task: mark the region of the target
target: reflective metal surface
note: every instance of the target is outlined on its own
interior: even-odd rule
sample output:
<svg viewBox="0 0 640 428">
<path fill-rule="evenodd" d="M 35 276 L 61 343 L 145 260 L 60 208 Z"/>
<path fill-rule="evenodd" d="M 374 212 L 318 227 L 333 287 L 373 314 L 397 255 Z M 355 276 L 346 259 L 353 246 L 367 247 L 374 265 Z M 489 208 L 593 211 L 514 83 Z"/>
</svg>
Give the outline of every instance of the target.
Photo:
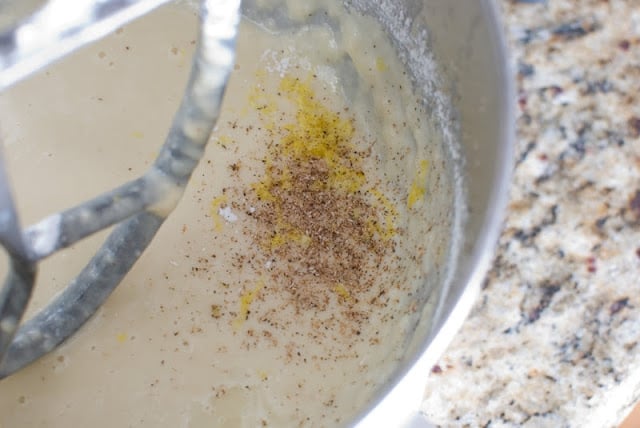
<svg viewBox="0 0 640 428">
<path fill-rule="evenodd" d="M 393 9 L 397 21 L 406 22 L 412 35 L 427 34 L 428 51 L 434 54 L 438 67 L 437 85 L 439 90 L 448 95 L 453 108 L 449 119 L 456 122 L 457 135 L 462 151 L 468 213 L 464 222 L 464 241 L 449 284 L 442 290 L 439 306 L 433 317 L 420 321 L 430 327 L 414 337 L 415 349 L 410 352 L 397 376 L 380 395 L 378 401 L 362 414 L 358 427 L 398 426 L 404 418 L 406 427 L 432 426 L 417 413 L 424 393 L 425 378 L 462 324 L 473 304 L 490 263 L 501 228 L 507 201 L 513 164 L 514 114 L 514 87 L 501 26 L 495 3 L 489 0 L 430 0 L 358 1 L 352 3 L 364 3 L 364 9 L 384 23 L 389 10 Z M 429 82 L 417 80 L 417 87 L 429 88 Z M 421 93 L 428 105 L 433 93 Z M 412 46 L 408 56 L 420 50 Z M 400 51 L 406 41 L 398 41 Z M 414 74 L 421 75 L 420 70 L 414 70 Z"/>
</svg>

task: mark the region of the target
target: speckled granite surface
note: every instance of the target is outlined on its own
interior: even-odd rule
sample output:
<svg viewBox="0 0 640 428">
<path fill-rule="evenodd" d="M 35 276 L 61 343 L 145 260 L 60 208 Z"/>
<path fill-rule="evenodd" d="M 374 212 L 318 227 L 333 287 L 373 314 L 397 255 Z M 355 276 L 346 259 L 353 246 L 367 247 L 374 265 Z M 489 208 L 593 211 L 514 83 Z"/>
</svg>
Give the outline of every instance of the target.
<svg viewBox="0 0 640 428">
<path fill-rule="evenodd" d="M 423 410 L 433 422 L 446 426 L 499 427 L 616 427 L 640 396 L 640 0 L 550 0 L 546 2 L 499 1 L 517 72 L 519 105 L 515 176 L 507 218 L 496 258 L 479 299 L 467 322 L 431 374 Z"/>
</svg>

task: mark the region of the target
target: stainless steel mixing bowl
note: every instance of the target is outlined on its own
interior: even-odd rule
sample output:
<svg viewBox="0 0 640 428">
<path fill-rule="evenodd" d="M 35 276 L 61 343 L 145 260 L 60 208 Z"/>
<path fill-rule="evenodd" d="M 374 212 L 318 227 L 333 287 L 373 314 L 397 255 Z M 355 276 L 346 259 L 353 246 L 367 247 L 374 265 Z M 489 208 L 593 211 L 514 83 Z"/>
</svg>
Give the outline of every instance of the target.
<svg viewBox="0 0 640 428">
<path fill-rule="evenodd" d="M 454 242 L 448 264 L 448 272 L 432 291 L 438 303 L 424 308 L 405 356 L 395 375 L 385 384 L 368 408 L 364 409 L 354 423 L 364 427 L 389 427 L 404 424 L 412 426 L 430 426 L 418 411 L 428 374 L 466 317 L 478 293 L 500 231 L 510 178 L 514 127 L 513 99 L 514 93 L 500 25 L 493 0 L 345 0 L 347 6 L 377 19 L 386 31 L 412 75 L 416 93 L 424 100 L 445 144 L 460 169 L 464 192 L 452 193 L 458 210 L 451 213 L 462 240 Z M 168 0 L 139 0 L 140 4 L 156 6 Z M 0 19 L 0 29 L 8 24 Z M 26 3 L 30 5 L 41 2 L 33 0 Z"/>
<path fill-rule="evenodd" d="M 448 284 L 443 284 L 437 309 L 433 312 L 426 312 L 416 332 L 414 342 L 397 374 L 380 393 L 377 400 L 362 413 L 359 426 L 376 427 L 397 426 L 400 421 L 412 426 L 430 426 L 417 411 L 424 392 L 425 379 L 469 313 L 490 263 L 502 224 L 511 176 L 514 132 L 514 88 L 497 8 L 493 0 L 354 0 L 349 2 L 358 10 L 376 17 L 384 26 L 413 74 L 416 86 L 435 115 L 439 113 L 442 132 L 455 131 L 444 142 L 459 144 L 462 152 L 462 166 L 466 192 L 467 215 L 464 221 L 460 252 L 452 264 L 452 275 Z M 420 55 L 433 54 L 437 66 L 435 70 L 420 70 Z"/>
</svg>

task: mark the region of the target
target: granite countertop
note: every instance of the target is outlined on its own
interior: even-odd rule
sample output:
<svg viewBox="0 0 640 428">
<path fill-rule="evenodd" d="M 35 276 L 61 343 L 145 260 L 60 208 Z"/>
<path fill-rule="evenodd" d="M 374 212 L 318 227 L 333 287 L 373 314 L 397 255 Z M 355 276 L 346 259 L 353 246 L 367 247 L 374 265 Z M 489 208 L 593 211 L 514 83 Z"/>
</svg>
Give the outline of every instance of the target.
<svg viewBox="0 0 640 428">
<path fill-rule="evenodd" d="M 444 356 L 432 370 L 423 409 L 430 420 L 443 426 L 502 427 L 607 427 L 619 424 L 640 395 L 640 2 L 620 0 L 586 0 L 516 1 L 500 0 L 504 23 L 517 76 L 518 94 L 516 164 L 505 225 L 495 259 L 474 309 Z"/>
</svg>

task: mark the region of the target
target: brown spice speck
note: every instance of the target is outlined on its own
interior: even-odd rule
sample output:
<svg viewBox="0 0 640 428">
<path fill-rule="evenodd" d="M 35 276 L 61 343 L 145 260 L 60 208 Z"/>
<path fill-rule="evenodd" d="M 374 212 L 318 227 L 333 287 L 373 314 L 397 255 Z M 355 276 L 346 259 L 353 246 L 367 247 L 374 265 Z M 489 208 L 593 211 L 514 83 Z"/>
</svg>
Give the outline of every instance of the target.
<svg viewBox="0 0 640 428">
<path fill-rule="evenodd" d="M 217 319 L 221 317 L 221 309 L 220 305 L 212 304 L 211 307 L 211 311 L 210 313 L 212 318 L 213 318 Z"/>
<path fill-rule="evenodd" d="M 353 120 L 344 118 L 326 108 L 307 84 L 299 79 L 284 79 L 279 93 L 295 102 L 297 109 L 295 124 L 284 124 L 279 131 L 282 140 L 269 147 L 270 155 L 263 162 L 267 169 L 262 180 L 254 186 L 253 198 L 248 201 L 255 210 L 250 217 L 256 222 L 246 227 L 245 232 L 261 250 L 265 259 L 274 261 L 269 272 L 272 280 L 289 293 L 297 310 L 324 310 L 335 297 L 343 305 L 351 306 L 358 302 L 357 295 L 370 287 L 375 280 L 370 268 L 380 264 L 384 256 L 394 246 L 392 242 L 394 209 L 378 189 L 369 190 L 363 187 L 366 182 L 362 160 L 370 154 L 358 152 L 353 144 Z M 356 323 L 362 320 L 356 311 L 347 311 L 344 315 Z M 347 329 L 354 332 L 359 328 Z"/>
</svg>

